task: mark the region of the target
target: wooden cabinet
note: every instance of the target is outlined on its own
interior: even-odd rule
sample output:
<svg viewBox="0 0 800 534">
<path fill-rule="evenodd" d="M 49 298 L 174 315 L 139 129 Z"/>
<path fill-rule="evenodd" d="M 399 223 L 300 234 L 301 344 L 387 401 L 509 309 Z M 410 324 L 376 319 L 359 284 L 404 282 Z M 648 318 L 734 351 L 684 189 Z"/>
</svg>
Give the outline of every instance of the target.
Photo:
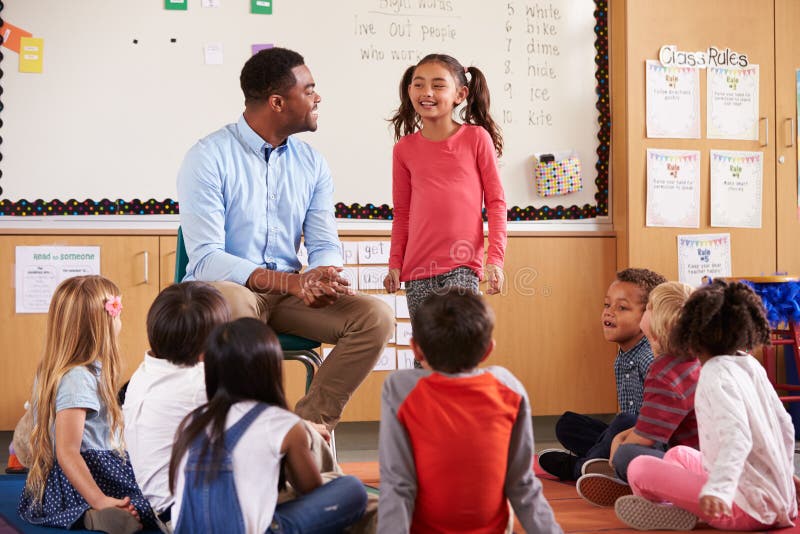
<svg viewBox="0 0 800 534">
<path fill-rule="evenodd" d="M 800 274 L 800 253 L 797 246 L 800 230 L 797 219 L 797 149 L 789 146 L 789 118 L 795 116 L 794 72 L 798 65 L 800 42 L 794 28 L 800 16 L 800 4 L 795 0 L 667 0 L 659 2 L 612 0 L 610 8 L 611 74 L 613 199 L 614 224 L 618 234 L 618 266 L 649 266 L 673 280 L 678 276 L 676 235 L 686 233 L 730 233 L 732 242 L 732 269 L 734 275 L 750 275 L 773 272 L 777 269 Z M 756 141 L 705 139 L 707 74 L 701 71 L 701 139 L 647 139 L 645 131 L 645 59 L 657 59 L 659 47 L 673 43 L 681 50 L 705 50 L 711 45 L 747 54 L 751 63 L 760 65 L 760 139 Z M 646 148 L 699 150 L 701 154 L 701 209 L 700 229 L 650 228 L 645 226 L 646 186 Z M 710 224 L 709 149 L 759 151 L 763 153 L 762 229 L 712 228 Z"/>
<path fill-rule="evenodd" d="M 23 412 L 23 405 L 30 395 L 34 373 L 43 348 L 47 314 L 17 314 L 15 310 L 15 246 L 57 245 L 62 246 L 99 246 L 101 251 L 101 273 L 116 283 L 121 288 L 124 310 L 122 315 L 123 325 L 120 342 L 123 356 L 126 365 L 125 376 L 129 377 L 138 365 L 148 347 L 145 328 L 145 317 L 151 303 L 159 291 L 159 238 L 155 236 L 83 236 L 46 235 L 6 236 L 0 241 L 0 283 L 7 289 L 0 305 L 0 338 L 4 344 L 0 358 L 0 430 L 12 429 Z"/>
<path fill-rule="evenodd" d="M 504 295 L 487 297 L 496 315 L 496 350 L 486 364 L 506 366 L 519 378 L 528 390 L 535 415 L 556 415 L 567 409 L 586 413 L 608 413 L 616 410 L 612 365 L 616 348 L 603 340 L 599 317 L 606 288 L 615 273 L 616 240 L 613 236 L 589 234 L 582 236 L 533 234 L 528 236 L 512 236 L 509 240 L 506 262 L 507 287 Z M 145 324 L 147 311 L 159 291 L 173 282 L 176 239 L 175 234 L 166 231 L 160 235 L 4 235 L 0 243 L 0 265 L 4 266 L 1 282 L 8 288 L 0 306 L 0 336 L 4 349 L 0 357 L 0 430 L 11 430 L 21 414 L 30 390 L 43 345 L 46 314 L 16 314 L 14 294 L 15 247 L 25 245 L 95 245 L 101 247 L 101 272 L 120 286 L 124 305 L 121 345 L 126 365 L 126 378 L 136 369 L 148 347 Z M 371 421 L 380 418 L 380 391 L 387 372 L 378 371 L 372 373 L 355 393 L 344 413 L 344 421 Z M 292 404 L 302 395 L 305 379 L 303 366 L 290 361 L 286 366 L 287 395 Z M 387 233 L 379 236 L 348 236 L 343 239 L 388 239 Z"/>
</svg>

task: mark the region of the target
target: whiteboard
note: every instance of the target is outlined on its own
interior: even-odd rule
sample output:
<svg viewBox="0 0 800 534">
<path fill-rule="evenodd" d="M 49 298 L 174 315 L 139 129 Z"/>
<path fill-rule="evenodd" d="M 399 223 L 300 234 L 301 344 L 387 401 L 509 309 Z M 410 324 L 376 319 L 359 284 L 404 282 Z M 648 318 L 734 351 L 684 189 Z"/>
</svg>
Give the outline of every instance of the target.
<svg viewBox="0 0 800 534">
<path fill-rule="evenodd" d="M 391 152 L 394 141 L 387 120 L 398 106 L 398 86 L 403 70 L 429 52 L 444 52 L 483 70 L 491 88 L 493 117 L 503 129 L 505 151 L 499 165 L 509 207 L 597 206 L 598 118 L 597 25 L 594 0 L 506 1 L 456 0 L 273 0 L 273 15 L 252 15 L 247 0 L 219 0 L 219 8 L 203 8 L 199 0 L 189 0 L 187 11 L 165 11 L 163 0 L 23 0 L 5 3 L 2 19 L 45 40 L 43 73 L 18 73 L 18 54 L 4 48 L 2 88 L 1 200 L 176 199 L 175 176 L 185 153 L 198 139 L 239 118 L 244 104 L 237 77 L 254 44 L 272 44 L 293 49 L 304 55 L 322 97 L 318 131 L 299 135 L 323 153 L 333 171 L 337 203 L 391 205 Z M 583 164 L 583 191 L 565 196 L 542 198 L 535 191 L 533 154 L 576 150 Z M 224 61 L 222 65 L 206 65 L 203 51 L 206 44 L 222 44 Z M 607 181 L 599 198 L 607 201 Z"/>
</svg>

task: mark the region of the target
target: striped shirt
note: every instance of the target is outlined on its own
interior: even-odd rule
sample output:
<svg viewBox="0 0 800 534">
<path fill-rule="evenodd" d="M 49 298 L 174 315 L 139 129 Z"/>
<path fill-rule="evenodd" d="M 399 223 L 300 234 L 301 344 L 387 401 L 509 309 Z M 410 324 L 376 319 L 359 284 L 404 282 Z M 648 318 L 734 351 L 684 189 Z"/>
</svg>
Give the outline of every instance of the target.
<svg viewBox="0 0 800 534">
<path fill-rule="evenodd" d="M 665 354 L 653 360 L 644 385 L 644 399 L 634 431 L 639 436 L 670 446 L 683 445 L 699 448 L 697 424 L 694 409 L 694 396 L 700 374 L 701 364 L 697 359 L 684 359 Z"/>
<path fill-rule="evenodd" d="M 643 401 L 644 383 L 649 367 L 653 360 L 653 353 L 647 338 L 643 336 L 641 340 L 632 348 L 628 351 L 619 350 L 614 366 L 619 408 L 620 412 L 635 415 L 639 413 Z"/>
</svg>

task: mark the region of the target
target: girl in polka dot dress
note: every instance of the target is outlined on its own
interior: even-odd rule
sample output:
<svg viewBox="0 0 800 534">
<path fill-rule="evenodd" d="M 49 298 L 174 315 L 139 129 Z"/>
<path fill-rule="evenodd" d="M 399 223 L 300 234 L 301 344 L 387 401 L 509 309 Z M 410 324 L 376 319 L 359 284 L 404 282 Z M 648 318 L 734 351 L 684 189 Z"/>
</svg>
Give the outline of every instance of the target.
<svg viewBox="0 0 800 534">
<path fill-rule="evenodd" d="M 35 525 L 66 528 L 82 528 L 118 533 L 126 533 L 156 526 L 153 512 L 137 486 L 131 466 L 121 440 L 123 424 L 121 411 L 116 399 L 120 379 L 121 365 L 118 337 L 121 326 L 121 302 L 118 286 L 101 276 L 79 276 L 62 281 L 53 295 L 49 310 L 44 353 L 37 370 L 33 394 L 34 425 L 31 436 L 32 460 L 26 486 L 21 497 L 18 512 L 23 519 Z"/>
</svg>

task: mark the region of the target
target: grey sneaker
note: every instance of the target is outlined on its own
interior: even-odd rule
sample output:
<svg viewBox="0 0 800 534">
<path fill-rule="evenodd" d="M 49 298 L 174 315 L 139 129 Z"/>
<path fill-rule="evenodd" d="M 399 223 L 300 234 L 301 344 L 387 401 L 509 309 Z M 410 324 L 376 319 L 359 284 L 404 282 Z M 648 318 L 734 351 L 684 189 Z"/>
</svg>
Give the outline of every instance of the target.
<svg viewBox="0 0 800 534">
<path fill-rule="evenodd" d="M 616 477 L 616 472 L 609 464 L 609 459 L 597 458 L 595 459 L 587 460 L 581 467 L 581 475 L 592 474 L 601 474 L 609 476 Z"/>
<path fill-rule="evenodd" d="M 616 516 L 623 522 L 634 529 L 643 530 L 675 530 L 686 531 L 691 530 L 695 527 L 698 520 L 697 516 L 681 508 L 668 504 L 657 504 L 637 495 L 621 496 L 615 503 Z"/>
<path fill-rule="evenodd" d="M 607 507 L 613 506 L 618 498 L 633 494 L 629 485 L 619 479 L 602 474 L 594 474 L 590 473 L 582 476 L 577 482 L 576 487 L 578 493 L 583 499 L 596 506 Z"/>
</svg>

